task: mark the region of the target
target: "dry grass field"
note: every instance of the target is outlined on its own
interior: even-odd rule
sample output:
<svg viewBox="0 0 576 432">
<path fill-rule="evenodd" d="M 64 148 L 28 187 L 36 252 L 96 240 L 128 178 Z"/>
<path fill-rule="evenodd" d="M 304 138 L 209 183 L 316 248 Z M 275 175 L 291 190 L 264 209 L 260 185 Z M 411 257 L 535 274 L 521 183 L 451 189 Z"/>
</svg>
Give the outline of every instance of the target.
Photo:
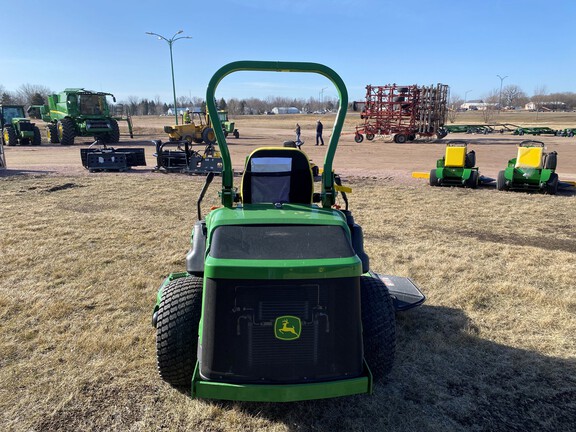
<svg viewBox="0 0 576 432">
<path fill-rule="evenodd" d="M 380 142 L 358 145 L 345 135 L 335 167 L 354 190 L 349 197 L 356 220 L 364 227 L 365 243 L 374 271 L 411 277 L 428 297 L 424 306 L 398 316 L 397 361 L 387 381 L 376 386 L 374 395 L 286 404 L 236 403 L 193 400 L 162 383 L 155 370 L 155 332 L 150 323 L 157 287 L 169 272 L 182 270 L 192 224 L 196 218 L 196 200 L 204 180 L 196 176 L 150 174 L 151 148 L 145 142 L 156 134 L 157 126 L 139 124 L 133 146 L 145 145 L 149 167 L 126 173 L 89 174 L 80 166 L 78 146 L 10 147 L 6 152 L 9 170 L 0 173 L 0 426 L 6 431 L 322 431 L 573 431 L 576 418 L 576 198 L 572 191 L 555 196 L 498 192 L 493 189 L 432 188 L 408 175 L 412 169 L 429 170 L 442 153 L 442 142 L 401 146 Z M 238 124 L 242 138 L 231 146 L 236 166 L 252 147 L 268 143 L 264 136 L 273 134 L 275 143 L 291 136 L 294 119 L 267 119 Z M 477 149 L 486 149 L 487 173 L 493 175 L 515 153 L 516 137 L 460 137 L 472 139 Z M 576 139 L 541 137 L 550 148 L 559 148 L 559 171 L 567 178 L 576 179 Z M 217 204 L 217 179 L 208 191 L 204 209 Z M 305 148 L 315 160 L 321 160 L 320 148 L 310 147 L 309 132 Z"/>
</svg>

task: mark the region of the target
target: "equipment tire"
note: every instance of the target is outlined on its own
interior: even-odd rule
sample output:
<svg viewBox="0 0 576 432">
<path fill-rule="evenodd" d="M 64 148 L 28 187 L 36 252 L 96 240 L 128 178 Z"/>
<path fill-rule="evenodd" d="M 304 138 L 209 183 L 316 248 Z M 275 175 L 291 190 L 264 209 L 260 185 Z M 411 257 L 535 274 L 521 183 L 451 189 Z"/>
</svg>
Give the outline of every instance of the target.
<svg viewBox="0 0 576 432">
<path fill-rule="evenodd" d="M 416 134 L 410 134 L 409 136 L 408 134 L 407 140 L 411 142 L 415 140 L 416 138 Z"/>
<path fill-rule="evenodd" d="M 373 134 L 368 134 L 367 132 L 366 137 L 366 138 L 368 141 L 372 141 L 375 137 L 375 135 Z"/>
<path fill-rule="evenodd" d="M 355 135 L 354 139 L 356 143 L 362 143 L 364 138 L 362 134 L 358 133 L 356 134 Z"/>
<path fill-rule="evenodd" d="M 466 154 L 465 161 L 465 168 L 472 168 L 475 166 L 476 162 L 475 152 L 476 151 L 472 150 Z"/>
<path fill-rule="evenodd" d="M 57 126 L 52 123 L 47 126 L 46 131 L 47 136 L 48 140 L 51 144 L 55 144 L 59 143 L 59 141 L 57 131 Z"/>
<path fill-rule="evenodd" d="M 509 188 L 506 186 L 506 182 L 505 171 L 503 170 L 501 171 L 499 171 L 496 184 L 497 190 L 502 191 L 506 190 Z"/>
<path fill-rule="evenodd" d="M 66 146 L 74 144 L 75 130 L 74 123 L 72 119 L 68 118 L 64 118 L 59 120 L 57 124 L 58 138 L 61 145 L 66 145 Z"/>
<path fill-rule="evenodd" d="M 240 139 L 239 138 L 240 135 L 238 130 L 235 130 L 233 133 L 233 134 L 236 139 Z"/>
<path fill-rule="evenodd" d="M 436 169 L 432 169 L 430 172 L 429 182 L 430 186 L 438 186 L 438 180 L 436 172 Z"/>
<path fill-rule="evenodd" d="M 118 122 L 114 119 L 110 119 L 111 132 L 108 134 L 109 142 L 112 143 L 118 143 L 120 140 L 120 132 Z"/>
<path fill-rule="evenodd" d="M 164 287 L 157 317 L 157 339 L 156 343 L 158 371 L 162 379 L 174 387 L 179 388 L 185 387 L 190 388 L 197 357 L 198 332 L 202 303 L 202 289 L 203 279 L 195 276 L 188 276 L 174 280 Z"/>
<path fill-rule="evenodd" d="M 214 144 L 216 143 L 216 139 L 214 131 L 212 128 L 207 128 L 203 130 L 202 135 L 202 140 L 207 144 Z"/>
<path fill-rule="evenodd" d="M 556 170 L 557 164 L 557 154 L 556 152 L 552 152 L 547 155 L 545 166 L 545 169 Z"/>
<path fill-rule="evenodd" d="M 558 176 L 556 173 L 552 173 L 546 185 L 545 191 L 547 194 L 554 195 L 557 193 L 558 189 L 558 183 L 559 181 Z"/>
<path fill-rule="evenodd" d="M 405 143 L 407 139 L 406 135 L 402 134 L 396 134 L 394 137 L 394 142 L 401 144 Z"/>
<path fill-rule="evenodd" d="M 473 170 L 470 174 L 470 176 L 468 180 L 466 180 L 466 186 L 472 189 L 476 189 L 478 185 L 478 180 L 479 180 L 477 171 Z"/>
<path fill-rule="evenodd" d="M 34 126 L 33 130 L 34 132 L 34 136 L 31 144 L 34 146 L 40 146 L 41 144 L 41 134 L 39 128 L 36 126 Z"/>
<path fill-rule="evenodd" d="M 9 146 L 15 146 L 17 143 L 17 137 L 14 128 L 11 126 L 5 126 L 2 132 L 2 138 L 4 145 Z"/>
<path fill-rule="evenodd" d="M 394 362 L 396 346 L 396 328 L 395 311 L 392 300 L 387 287 L 381 280 L 374 277 L 361 276 L 360 280 L 361 286 L 361 299 L 364 354 L 367 363 L 376 382 L 382 380 L 391 370 Z"/>
</svg>

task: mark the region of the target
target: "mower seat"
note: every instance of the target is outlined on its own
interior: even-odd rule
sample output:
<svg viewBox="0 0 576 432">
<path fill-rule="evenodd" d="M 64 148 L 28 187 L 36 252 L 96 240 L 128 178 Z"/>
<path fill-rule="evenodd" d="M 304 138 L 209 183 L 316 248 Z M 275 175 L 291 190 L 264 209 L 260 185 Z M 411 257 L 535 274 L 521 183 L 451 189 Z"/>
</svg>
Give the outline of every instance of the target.
<svg viewBox="0 0 576 432">
<path fill-rule="evenodd" d="M 447 146 L 445 153 L 445 160 L 444 164 L 446 167 L 461 168 L 465 167 L 466 155 L 466 147 L 454 146 Z"/>
<path fill-rule="evenodd" d="M 543 147 L 519 147 L 517 156 L 516 161 L 515 168 L 526 169 L 541 169 L 542 167 Z"/>
<path fill-rule="evenodd" d="M 246 164 L 242 180 L 241 193 L 241 199 L 244 204 L 267 203 L 286 203 L 311 204 L 313 193 L 313 177 L 308 158 L 305 153 L 298 149 L 292 148 L 279 148 L 263 148 L 255 150 L 248 158 Z"/>
</svg>

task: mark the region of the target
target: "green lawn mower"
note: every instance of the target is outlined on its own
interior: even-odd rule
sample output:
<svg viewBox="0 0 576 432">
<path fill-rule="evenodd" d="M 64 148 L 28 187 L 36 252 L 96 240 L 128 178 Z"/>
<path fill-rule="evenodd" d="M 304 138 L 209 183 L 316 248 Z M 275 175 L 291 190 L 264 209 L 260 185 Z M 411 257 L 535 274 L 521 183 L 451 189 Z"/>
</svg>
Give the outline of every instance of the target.
<svg viewBox="0 0 576 432">
<path fill-rule="evenodd" d="M 437 161 L 437 168 L 430 170 L 429 183 L 432 186 L 450 185 L 455 186 L 463 186 L 471 188 L 477 188 L 480 181 L 480 177 L 477 166 L 475 167 L 476 162 L 475 151 L 467 152 L 467 141 L 450 141 L 447 145 L 445 151 L 445 156 Z"/>
<path fill-rule="evenodd" d="M 219 193 L 223 205 L 202 217 L 201 203 L 215 173 L 209 173 L 198 200 L 198 220 L 193 227 L 190 250 L 186 258 L 186 271 L 170 274 L 158 290 L 152 321 L 157 333 L 157 363 L 160 376 L 169 384 L 200 398 L 245 401 L 284 402 L 337 397 L 372 392 L 373 383 L 383 378 L 393 367 L 396 343 L 395 312 L 415 307 L 424 301 L 424 296 L 410 279 L 376 274 L 370 268 L 369 259 L 363 249 L 363 234 L 348 208 L 347 190 L 333 170 L 332 165 L 345 117 L 348 98 L 346 87 L 340 77 L 328 67 L 314 63 L 239 61 L 224 66 L 215 73 L 208 85 L 206 99 L 211 119 L 219 119 L 215 101 L 215 88 L 224 77 L 236 71 L 254 71 L 316 73 L 328 78 L 336 86 L 340 99 L 340 106 L 325 157 L 320 192 L 314 192 L 314 181 L 308 157 L 301 149 L 281 146 L 256 149 L 247 157 L 240 188 L 235 188 L 231 159 L 222 127 L 214 127 L 222 158 L 222 187 Z M 346 204 L 345 211 L 334 207 L 339 193 Z"/>
<path fill-rule="evenodd" d="M 555 172 L 557 163 L 557 152 L 544 153 L 544 143 L 539 141 L 528 140 L 519 143 L 517 157 L 509 160 L 507 168 L 499 172 L 497 180 L 497 190 L 510 190 L 514 189 L 539 191 L 553 195 L 557 193 L 559 185 L 559 181 L 558 176 Z"/>
</svg>

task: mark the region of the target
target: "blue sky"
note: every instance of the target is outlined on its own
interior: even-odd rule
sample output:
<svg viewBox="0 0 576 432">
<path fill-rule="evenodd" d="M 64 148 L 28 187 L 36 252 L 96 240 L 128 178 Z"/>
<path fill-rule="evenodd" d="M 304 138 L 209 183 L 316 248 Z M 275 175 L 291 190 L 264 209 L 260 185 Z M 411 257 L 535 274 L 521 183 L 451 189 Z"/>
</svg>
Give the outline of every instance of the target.
<svg viewBox="0 0 576 432">
<path fill-rule="evenodd" d="M 165 103 L 173 100 L 168 44 L 144 33 L 150 31 L 170 37 L 180 29 L 192 39 L 174 42 L 174 61 L 177 96 L 205 97 L 207 83 L 214 72 L 228 62 L 239 60 L 307 61 L 325 64 L 340 74 L 347 86 L 350 100 L 364 100 L 366 85 L 384 85 L 388 83 L 430 85 L 438 82 L 449 85 L 452 93 L 468 100 L 481 98 L 501 85 L 497 75 L 506 76 L 503 85 L 516 84 L 530 96 L 540 87 L 548 93 L 576 91 L 576 2 L 572 0 L 460 0 L 456 1 L 396 0 L 283 0 L 147 1 L 101 0 L 97 2 L 60 1 L 47 2 L 31 0 L 27 2 L 2 1 L 2 50 L 0 54 L 0 85 L 13 92 L 22 84 L 44 85 L 57 93 L 67 87 L 80 87 L 114 93 L 120 101 L 130 96 L 152 99 L 158 95 Z M 334 88 L 325 78 L 315 75 L 241 72 L 225 78 L 217 89 L 217 97 L 240 98 L 277 96 L 301 98 L 319 98 L 322 88 L 324 97 L 337 97 Z"/>
</svg>

